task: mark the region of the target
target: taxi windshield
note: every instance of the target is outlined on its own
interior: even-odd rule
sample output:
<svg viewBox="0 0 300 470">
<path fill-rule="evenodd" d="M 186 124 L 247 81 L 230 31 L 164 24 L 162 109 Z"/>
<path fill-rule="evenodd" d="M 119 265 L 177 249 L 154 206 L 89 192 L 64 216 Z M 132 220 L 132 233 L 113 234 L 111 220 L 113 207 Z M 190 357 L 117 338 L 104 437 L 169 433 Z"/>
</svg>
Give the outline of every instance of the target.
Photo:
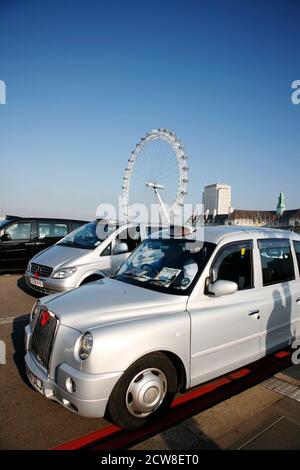
<svg viewBox="0 0 300 470">
<path fill-rule="evenodd" d="M 199 241 L 193 241 L 182 239 L 148 239 L 143 242 L 138 247 L 122 266 L 115 277 L 117 279 L 122 281 L 141 285 L 143 287 L 170 293 L 181 294 L 187 295 L 196 280 L 202 272 L 215 247 L 215 244 Z"/>
</svg>

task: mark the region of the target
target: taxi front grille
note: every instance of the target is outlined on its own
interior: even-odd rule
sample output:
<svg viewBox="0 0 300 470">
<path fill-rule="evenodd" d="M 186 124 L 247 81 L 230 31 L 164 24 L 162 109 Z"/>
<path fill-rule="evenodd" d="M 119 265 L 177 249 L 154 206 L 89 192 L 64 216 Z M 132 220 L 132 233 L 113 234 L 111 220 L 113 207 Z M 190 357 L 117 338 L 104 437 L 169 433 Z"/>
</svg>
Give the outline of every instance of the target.
<svg viewBox="0 0 300 470">
<path fill-rule="evenodd" d="M 39 362 L 48 370 L 52 349 L 55 334 L 57 325 L 57 321 L 55 317 L 51 314 L 47 322 L 44 324 L 42 315 L 45 313 L 42 309 L 37 319 L 32 336 L 31 344 L 30 349 L 36 357 Z"/>
</svg>

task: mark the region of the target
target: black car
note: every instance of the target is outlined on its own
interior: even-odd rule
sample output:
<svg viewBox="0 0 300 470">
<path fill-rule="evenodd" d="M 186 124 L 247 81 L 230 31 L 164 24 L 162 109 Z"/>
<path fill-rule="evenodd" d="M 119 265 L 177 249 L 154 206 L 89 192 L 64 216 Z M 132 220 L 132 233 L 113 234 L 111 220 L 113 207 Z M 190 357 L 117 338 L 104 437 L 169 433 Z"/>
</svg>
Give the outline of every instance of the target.
<svg viewBox="0 0 300 470">
<path fill-rule="evenodd" d="M 10 217 L 0 221 L 0 272 L 24 271 L 30 259 L 39 252 L 54 244 L 70 232 L 82 225 L 87 221 L 62 219 L 44 218 L 32 218 Z"/>
</svg>

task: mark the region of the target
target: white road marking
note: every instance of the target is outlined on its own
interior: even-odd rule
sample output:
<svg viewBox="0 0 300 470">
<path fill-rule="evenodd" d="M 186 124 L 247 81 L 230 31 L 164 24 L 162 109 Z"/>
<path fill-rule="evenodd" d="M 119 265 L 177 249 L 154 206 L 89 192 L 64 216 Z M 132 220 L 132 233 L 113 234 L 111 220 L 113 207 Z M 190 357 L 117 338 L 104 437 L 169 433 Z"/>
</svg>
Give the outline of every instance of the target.
<svg viewBox="0 0 300 470">
<path fill-rule="evenodd" d="M 0 321 L 0 325 L 3 324 L 9 324 L 14 322 L 15 321 L 19 322 L 23 321 L 27 321 L 29 316 L 29 315 L 27 312 L 26 314 L 22 314 L 18 316 L 13 317 L 1 318 Z"/>
</svg>

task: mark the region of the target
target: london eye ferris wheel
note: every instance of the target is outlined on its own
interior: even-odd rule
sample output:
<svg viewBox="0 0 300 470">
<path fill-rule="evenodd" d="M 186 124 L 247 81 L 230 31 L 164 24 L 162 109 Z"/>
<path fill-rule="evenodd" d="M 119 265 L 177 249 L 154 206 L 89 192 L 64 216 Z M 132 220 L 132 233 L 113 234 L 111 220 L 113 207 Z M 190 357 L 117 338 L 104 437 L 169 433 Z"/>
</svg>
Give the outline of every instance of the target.
<svg viewBox="0 0 300 470">
<path fill-rule="evenodd" d="M 188 176 L 187 158 L 184 147 L 174 132 L 167 129 L 158 128 L 153 130 L 145 135 L 136 146 L 132 152 L 127 164 L 123 178 L 122 191 L 122 206 L 124 215 L 128 220 L 132 219 L 131 207 L 135 204 L 142 204 L 148 208 L 154 203 L 158 204 L 162 219 L 169 222 L 172 215 L 176 213 L 183 204 L 187 192 Z"/>
</svg>

